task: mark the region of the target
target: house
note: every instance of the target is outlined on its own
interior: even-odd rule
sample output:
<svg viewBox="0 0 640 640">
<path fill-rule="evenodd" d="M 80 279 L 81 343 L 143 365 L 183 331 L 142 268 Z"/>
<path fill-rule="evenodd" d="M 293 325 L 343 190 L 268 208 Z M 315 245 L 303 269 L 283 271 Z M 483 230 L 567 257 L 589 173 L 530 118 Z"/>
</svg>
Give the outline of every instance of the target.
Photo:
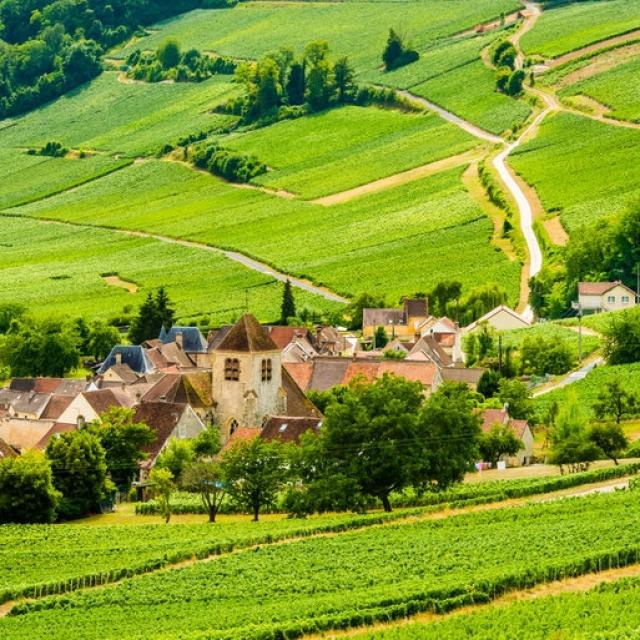
<svg viewBox="0 0 640 640">
<path fill-rule="evenodd" d="M 318 433 L 322 425 L 322 418 L 316 417 L 301 417 L 273 416 L 267 423 L 261 432 L 260 436 L 263 440 L 299 444 L 301 436 L 308 431 L 312 431 Z"/>
<path fill-rule="evenodd" d="M 145 348 L 141 346 L 121 345 L 116 345 L 111 351 L 98 370 L 98 375 L 104 375 L 109 369 L 115 365 L 125 364 L 134 372 L 140 375 L 143 375 L 154 371 L 154 367 L 148 356 Z"/>
<path fill-rule="evenodd" d="M 84 392 L 75 397 L 58 418 L 58 422 L 69 425 L 79 426 L 97 419 L 104 413 L 113 407 L 117 407 L 130 408 L 134 406 L 134 401 L 130 393 L 121 388 L 110 388 Z"/>
<path fill-rule="evenodd" d="M 467 385 L 471 390 L 475 391 L 477 390 L 477 386 L 482 375 L 487 369 L 482 368 L 453 367 L 448 367 L 440 370 L 443 381 L 462 383 Z"/>
<path fill-rule="evenodd" d="M 631 289 L 623 284 L 619 280 L 614 282 L 580 282 L 578 286 L 578 302 L 580 307 L 583 311 L 594 312 L 602 312 L 618 310 L 629 308 L 636 305 L 636 293 Z"/>
<path fill-rule="evenodd" d="M 419 325 L 418 329 L 419 335 L 423 337 L 432 336 L 440 346 L 454 362 L 461 362 L 463 359 L 462 350 L 461 331 L 458 323 L 454 322 L 446 317 L 438 318 L 431 317 Z"/>
<path fill-rule="evenodd" d="M 489 326 L 498 331 L 511 330 L 528 327 L 532 324 L 520 314 L 505 305 L 500 305 L 463 329 L 464 334 L 472 333 L 486 323 Z"/>
<path fill-rule="evenodd" d="M 76 426 L 62 424 L 49 420 L 36 420 L 12 418 L 5 418 L 0 421 L 0 438 L 7 444 L 15 450 L 19 452 L 34 450 L 44 450 L 52 438 L 57 434 L 67 432 L 73 430 Z"/>
<path fill-rule="evenodd" d="M 516 437 L 522 440 L 524 447 L 513 457 L 507 460 L 508 464 L 525 465 L 532 463 L 534 452 L 534 438 L 530 426 L 526 420 L 519 420 L 510 418 L 508 411 L 508 405 L 505 405 L 503 409 L 487 409 L 483 411 L 481 415 L 482 419 L 481 428 L 484 433 L 488 433 L 495 424 L 506 425 L 511 429 Z"/>
<path fill-rule="evenodd" d="M 429 318 L 427 299 L 412 299 L 406 298 L 403 302 L 403 308 L 363 309 L 363 338 L 371 339 L 379 325 L 383 327 L 392 340 L 396 337 L 413 338 L 418 331 L 418 327 Z"/>
</svg>

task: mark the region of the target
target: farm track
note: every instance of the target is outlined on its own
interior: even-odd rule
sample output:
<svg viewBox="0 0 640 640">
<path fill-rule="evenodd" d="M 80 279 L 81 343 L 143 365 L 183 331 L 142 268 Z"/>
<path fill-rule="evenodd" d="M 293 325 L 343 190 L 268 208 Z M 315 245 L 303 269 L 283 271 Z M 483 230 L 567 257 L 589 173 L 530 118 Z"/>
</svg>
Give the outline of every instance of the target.
<svg viewBox="0 0 640 640">
<path fill-rule="evenodd" d="M 0 212 L 0 217 L 24 217 L 34 221 L 39 221 L 44 223 L 90 229 L 102 229 L 133 237 L 152 239 L 161 242 L 204 251 L 221 255 L 244 266 L 249 269 L 271 277 L 282 282 L 289 280 L 293 286 L 312 294 L 320 296 L 332 302 L 348 303 L 348 299 L 326 288 L 315 285 L 309 281 L 278 271 L 270 266 L 236 251 L 229 250 L 204 243 L 176 238 L 148 232 L 66 221 L 54 219 L 12 215 Z"/>
</svg>

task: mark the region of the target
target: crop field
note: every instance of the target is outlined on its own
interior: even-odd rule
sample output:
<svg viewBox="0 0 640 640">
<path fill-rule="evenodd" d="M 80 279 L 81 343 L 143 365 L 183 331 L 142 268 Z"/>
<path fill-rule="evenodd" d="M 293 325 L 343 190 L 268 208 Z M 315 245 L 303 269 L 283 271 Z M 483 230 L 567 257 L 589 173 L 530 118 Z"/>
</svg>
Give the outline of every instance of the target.
<svg viewBox="0 0 640 640">
<path fill-rule="evenodd" d="M 636 392 L 640 387 L 640 362 L 628 365 L 604 366 L 597 367 L 583 379 L 565 388 L 555 390 L 534 399 L 535 406 L 542 411 L 553 401 L 561 403 L 566 400 L 568 394 L 575 393 L 579 402 L 588 416 L 593 416 L 593 407 L 596 402 L 606 383 L 618 379 L 623 387 L 632 392 Z"/>
<path fill-rule="evenodd" d="M 640 195 L 640 131 L 610 126 L 576 115 L 563 113 L 548 118 L 544 121 L 536 138 L 516 149 L 510 157 L 510 163 L 526 182 L 535 185 L 546 211 L 559 213 L 564 227 L 572 234 L 583 225 L 590 224 L 600 218 L 621 213 Z M 603 172 L 601 160 L 606 157 L 607 170 Z"/>
<path fill-rule="evenodd" d="M 518 349 L 527 338 L 534 339 L 556 340 L 561 341 L 568 345 L 575 359 L 577 359 L 578 355 L 578 333 L 575 331 L 557 324 L 548 322 L 533 325 L 527 328 L 501 332 L 503 339 L 503 346 L 513 346 Z M 600 337 L 584 334 L 582 340 L 582 351 L 584 357 L 592 353 L 600 347 Z"/>
<path fill-rule="evenodd" d="M 442 610 L 461 604 L 485 601 L 507 590 L 634 562 L 640 557 L 640 534 L 636 526 L 640 510 L 635 494 L 621 493 L 464 515 L 437 521 L 391 524 L 381 530 L 365 529 L 337 536 L 311 539 L 226 556 L 212 562 L 127 580 L 118 585 L 84 593 L 80 592 L 19 607 L 13 616 L 0 619 L 0 634 L 8 640 L 38 637 L 59 638 L 138 638 L 142 627 L 146 638 L 174 637 L 191 638 L 264 638 L 334 627 L 343 627 L 383 618 L 398 617 L 426 609 Z"/>
<path fill-rule="evenodd" d="M 390 175 L 466 151 L 477 144 L 477 140 L 462 130 L 431 113 L 417 114 L 404 114 L 395 110 L 385 110 L 374 107 L 344 107 L 308 117 L 285 122 L 222 140 L 222 145 L 256 156 L 273 170 L 258 177 L 253 182 L 269 187 L 284 189 L 306 198 L 312 198 L 345 190 Z"/>
<path fill-rule="evenodd" d="M 492 607 L 428 624 L 411 624 L 376 632 L 363 633 L 357 636 L 362 640 L 458 640 L 472 637 L 477 640 L 509 640 L 516 638 L 531 640 L 547 640 L 551 637 L 566 640 L 600 640 L 604 638 L 635 638 L 640 624 L 640 578 L 629 578 L 602 585 L 582 593 L 568 593 L 500 606 Z"/>
<path fill-rule="evenodd" d="M 0 210 L 27 202 L 44 198 L 54 193 L 61 192 L 110 172 L 126 165 L 129 161 L 116 159 L 99 155 L 80 159 L 53 158 L 27 155 L 23 150 L 4 149 L 0 151 L 0 179 L 2 186 L 0 193 Z"/>
<path fill-rule="evenodd" d="M 182 135 L 216 128 L 230 122 L 230 117 L 209 113 L 214 106 L 237 94 L 239 86 L 231 83 L 229 76 L 216 76 L 202 83 L 152 84 L 125 84 L 117 81 L 117 71 L 104 73 L 94 81 L 69 93 L 55 101 L 22 117 L 0 124 L 0 144 L 1 148 L 40 146 L 53 139 L 68 147 L 96 150 L 131 157 L 156 153 L 165 142 L 173 142 Z"/>
<path fill-rule="evenodd" d="M 640 59 L 636 58 L 619 66 L 581 81 L 561 91 L 560 96 L 572 96 L 582 94 L 592 98 L 611 109 L 611 116 L 623 120 L 640 122 Z"/>
<path fill-rule="evenodd" d="M 536 54 L 553 58 L 563 54 L 606 39 L 610 37 L 640 28 L 640 14 L 635 0 L 591 0 L 593 1 L 573 2 L 545 10 L 533 29 L 522 37 L 521 44 L 524 51 L 528 54 Z"/>
<path fill-rule="evenodd" d="M 196 240 L 238 250 L 274 265 L 288 273 L 309 277 L 347 295 L 365 291 L 387 294 L 394 301 L 408 291 L 423 290 L 443 279 L 457 278 L 467 287 L 477 286 L 476 274 L 482 272 L 485 282 L 497 282 L 506 287 L 512 299 L 517 300 L 520 265 L 489 244 L 493 226 L 478 204 L 470 198 L 459 179 L 462 169 L 446 171 L 431 177 L 328 208 L 271 196 L 255 190 L 234 188 L 210 176 L 199 174 L 174 163 L 149 161 L 117 172 L 71 194 L 65 194 L 19 209 L 20 214 L 51 217 L 78 222 L 137 229 Z"/>
<path fill-rule="evenodd" d="M 460 32 L 477 24 L 496 18 L 502 13 L 517 10 L 521 5 L 513 0 L 480 0 L 476 2 L 452 3 L 447 0 L 393 0 L 385 2 L 358 0 L 351 2 L 274 2 L 242 3 L 232 9 L 220 10 L 197 10 L 157 25 L 161 28 L 115 55 L 125 57 L 132 48 L 153 49 L 166 37 L 174 37 L 184 45 L 232 56 L 255 59 L 285 45 L 300 54 L 308 42 L 319 39 L 327 41 L 336 56 L 348 55 L 358 71 L 378 68 L 381 63 L 381 55 L 390 27 L 394 26 L 404 31 L 419 50 L 425 49 L 436 40 Z"/>
<path fill-rule="evenodd" d="M 177 316 L 187 320 L 204 314 L 214 321 L 223 322 L 241 316 L 245 303 L 244 288 L 249 288 L 250 309 L 263 321 L 279 318 L 282 286 L 268 277 L 247 269 L 215 253 L 168 244 L 150 239 L 129 237 L 105 229 L 77 228 L 26 219 L 0 217 L 0 303 L 20 302 L 36 316 L 81 316 L 88 318 L 113 316 L 126 305 L 136 307 L 142 302 L 147 292 L 162 285 L 166 286 L 176 307 Z M 133 295 L 121 288 L 107 285 L 101 275 L 114 273 L 139 286 L 139 291 Z M 303 292 L 295 292 L 300 305 L 322 310 L 332 303 Z"/>
<path fill-rule="evenodd" d="M 391 72 L 376 71 L 365 76 L 370 81 L 409 90 L 413 93 L 428 99 L 483 128 L 494 133 L 499 134 L 522 123 L 532 111 L 526 102 L 513 99 L 495 91 L 495 73 L 480 60 L 480 51 L 501 35 L 494 34 L 447 41 L 424 52 L 417 62 Z"/>
</svg>

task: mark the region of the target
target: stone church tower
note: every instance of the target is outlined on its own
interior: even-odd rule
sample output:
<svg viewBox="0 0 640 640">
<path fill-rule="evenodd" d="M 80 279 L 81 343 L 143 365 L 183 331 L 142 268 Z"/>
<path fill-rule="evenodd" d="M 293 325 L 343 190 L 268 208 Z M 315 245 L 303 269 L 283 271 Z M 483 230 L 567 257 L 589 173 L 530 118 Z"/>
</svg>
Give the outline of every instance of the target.
<svg viewBox="0 0 640 640">
<path fill-rule="evenodd" d="M 212 361 L 212 388 L 217 421 L 220 426 L 222 439 L 226 441 L 238 427 L 244 427 L 261 429 L 271 416 L 286 414 L 286 396 L 282 382 L 282 362 L 281 351 L 267 334 L 254 316 L 246 314 L 233 326 L 211 353 Z"/>
</svg>

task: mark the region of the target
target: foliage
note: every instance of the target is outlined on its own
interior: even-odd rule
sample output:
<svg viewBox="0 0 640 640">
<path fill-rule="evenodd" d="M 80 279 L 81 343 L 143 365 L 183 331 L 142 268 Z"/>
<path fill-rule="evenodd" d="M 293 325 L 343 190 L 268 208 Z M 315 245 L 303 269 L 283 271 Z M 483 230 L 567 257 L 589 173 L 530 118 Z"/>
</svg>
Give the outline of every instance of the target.
<svg viewBox="0 0 640 640">
<path fill-rule="evenodd" d="M 54 521 L 56 517 L 56 510 L 60 497 L 59 492 L 54 488 L 50 464 L 40 452 L 27 452 L 17 457 L 8 457 L 0 459 L 0 524 L 13 523 L 49 523 Z"/>
<path fill-rule="evenodd" d="M 67 155 L 69 150 L 63 146 L 60 142 L 54 141 L 48 141 L 44 146 L 39 149 L 29 149 L 28 152 L 29 155 L 35 155 L 51 157 L 56 158 L 61 158 Z"/>
<path fill-rule="evenodd" d="M 165 524 L 169 524 L 172 512 L 171 498 L 175 489 L 174 478 L 173 474 L 169 469 L 160 467 L 156 465 L 152 470 L 149 477 L 150 489 L 159 506 L 160 514 L 165 519 Z"/>
<path fill-rule="evenodd" d="M 589 439 L 609 458 L 613 460 L 614 464 L 618 465 L 618 458 L 626 451 L 629 444 L 620 424 L 612 423 L 606 423 L 592 425 L 589 431 Z"/>
<path fill-rule="evenodd" d="M 530 399 L 530 394 L 525 385 L 518 380 L 511 380 L 504 378 L 499 381 L 498 398 L 504 405 L 508 404 L 509 415 L 515 419 L 531 420 L 533 414 L 533 410 Z"/>
<path fill-rule="evenodd" d="M 477 391 L 487 399 L 494 397 L 497 393 L 499 389 L 499 384 L 501 377 L 500 373 L 498 371 L 487 369 L 482 374 L 478 382 Z"/>
<path fill-rule="evenodd" d="M 267 166 L 255 157 L 232 152 L 215 144 L 204 144 L 194 148 L 190 152 L 190 157 L 195 165 L 232 182 L 248 182 L 259 175 L 267 172 Z"/>
<path fill-rule="evenodd" d="M 252 513 L 254 521 L 258 521 L 261 508 L 273 503 L 288 474 L 284 445 L 276 442 L 268 443 L 257 437 L 249 442 L 243 441 L 238 442 L 224 452 L 221 459 L 221 469 L 229 495 L 241 506 Z"/>
<path fill-rule="evenodd" d="M 219 453 L 221 446 L 220 431 L 217 425 L 212 425 L 208 426 L 193 439 L 192 443 L 194 456 L 201 459 L 207 459 L 212 458 Z"/>
<path fill-rule="evenodd" d="M 120 333 L 116 328 L 100 320 L 94 320 L 91 324 L 88 330 L 86 348 L 82 353 L 92 356 L 96 361 L 101 362 L 107 357 L 114 345 L 120 343 Z"/>
<path fill-rule="evenodd" d="M 383 51 L 382 58 L 386 71 L 390 71 L 419 60 L 419 53 L 409 45 L 405 43 L 404 38 L 395 29 L 390 29 L 386 45 Z"/>
<path fill-rule="evenodd" d="M 609 364 L 614 365 L 627 364 L 636 362 L 640 362 L 640 308 L 634 308 L 633 310 L 616 318 L 611 324 L 606 336 L 604 349 L 605 355 Z"/>
<path fill-rule="evenodd" d="M 166 469 L 171 472 L 172 477 L 178 483 L 182 481 L 182 475 L 185 470 L 194 460 L 194 443 L 190 440 L 183 440 L 174 437 L 170 439 L 167 445 L 158 456 L 155 467 Z"/>
<path fill-rule="evenodd" d="M 287 324 L 288 320 L 296 317 L 296 309 L 294 297 L 290 280 L 288 278 L 284 284 L 282 301 L 280 319 L 281 324 Z"/>
<path fill-rule="evenodd" d="M 125 493 L 129 488 L 139 469 L 139 463 L 147 457 L 143 448 L 155 440 L 155 434 L 146 424 L 134 422 L 134 410 L 120 407 L 111 407 L 90 425 L 105 451 L 105 459 L 109 476 L 119 490 Z"/>
<path fill-rule="evenodd" d="M 186 467 L 182 475 L 181 485 L 187 490 L 199 495 L 206 510 L 210 523 L 214 523 L 223 499 L 225 495 L 224 478 L 220 463 L 211 461 L 197 461 Z"/>
<path fill-rule="evenodd" d="M 105 451 L 98 437 L 89 428 L 60 434 L 52 439 L 46 449 L 46 455 L 51 464 L 54 486 L 62 495 L 58 509 L 59 518 L 70 519 L 81 517 L 93 512 L 98 512 L 102 501 L 106 498 L 112 487 L 107 477 L 107 465 Z"/>
<path fill-rule="evenodd" d="M 612 417 L 618 425 L 623 418 L 628 418 L 633 417 L 640 411 L 640 407 L 638 401 L 638 397 L 633 394 L 623 387 L 621 378 L 614 378 L 604 384 L 602 389 L 598 397 L 598 401 L 594 406 L 594 412 L 597 418 L 600 419 Z"/>
<path fill-rule="evenodd" d="M 517 437 L 509 426 L 497 423 L 491 426 L 490 430 L 484 433 L 480 436 L 479 447 L 482 459 L 496 465 L 499 460 L 504 456 L 515 456 L 524 446 L 521 440 Z"/>
<path fill-rule="evenodd" d="M 129 334 L 129 338 L 133 344 L 140 344 L 146 340 L 152 339 L 156 339 L 160 334 L 162 327 L 168 330 L 173 324 L 174 316 L 174 310 L 171 302 L 164 287 L 160 286 L 154 295 L 149 292 L 137 315 L 134 319 L 130 328 Z"/>
<path fill-rule="evenodd" d="M 384 326 L 378 326 L 375 330 L 373 337 L 373 344 L 374 348 L 379 350 L 383 349 L 389 341 L 386 331 Z"/>
</svg>

